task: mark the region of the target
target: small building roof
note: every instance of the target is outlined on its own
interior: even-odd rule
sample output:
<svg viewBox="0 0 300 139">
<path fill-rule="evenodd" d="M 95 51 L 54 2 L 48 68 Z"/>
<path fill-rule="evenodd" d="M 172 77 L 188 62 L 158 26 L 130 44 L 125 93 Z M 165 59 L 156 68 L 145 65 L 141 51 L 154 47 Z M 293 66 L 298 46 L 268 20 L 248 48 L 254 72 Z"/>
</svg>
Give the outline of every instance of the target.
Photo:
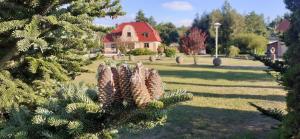
<svg viewBox="0 0 300 139">
<path fill-rule="evenodd" d="M 276 31 L 281 32 L 285 32 L 290 28 L 290 24 L 291 24 L 289 20 L 285 19 L 283 19 L 277 26 Z"/>
</svg>

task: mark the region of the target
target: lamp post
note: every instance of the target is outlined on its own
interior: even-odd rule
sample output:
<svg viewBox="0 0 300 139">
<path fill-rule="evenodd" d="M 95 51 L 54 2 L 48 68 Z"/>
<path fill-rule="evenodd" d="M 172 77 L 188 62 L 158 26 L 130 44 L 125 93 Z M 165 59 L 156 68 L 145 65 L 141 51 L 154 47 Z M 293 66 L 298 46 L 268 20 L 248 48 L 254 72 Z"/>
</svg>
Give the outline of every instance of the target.
<svg viewBox="0 0 300 139">
<path fill-rule="evenodd" d="M 218 30 L 221 25 L 221 24 L 217 22 L 217 23 L 214 24 L 216 31 L 215 45 L 215 50 L 216 48 L 215 54 L 215 58 L 218 58 Z"/>
<path fill-rule="evenodd" d="M 215 57 L 213 61 L 213 64 L 216 66 L 220 66 L 222 62 L 220 58 L 218 58 L 218 30 L 221 25 L 220 23 L 216 22 L 214 25 L 214 26 L 216 30 L 215 46 Z"/>
</svg>

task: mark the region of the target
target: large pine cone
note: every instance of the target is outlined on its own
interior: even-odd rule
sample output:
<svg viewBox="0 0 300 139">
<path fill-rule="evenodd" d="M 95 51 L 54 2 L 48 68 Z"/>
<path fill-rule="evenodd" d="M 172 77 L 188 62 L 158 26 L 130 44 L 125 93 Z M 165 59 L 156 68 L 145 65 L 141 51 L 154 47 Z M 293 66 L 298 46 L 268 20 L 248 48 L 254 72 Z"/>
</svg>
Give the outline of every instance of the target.
<svg viewBox="0 0 300 139">
<path fill-rule="evenodd" d="M 146 80 L 146 85 L 148 90 L 151 97 L 151 99 L 158 100 L 163 94 L 163 84 L 161 79 L 160 76 L 157 71 L 152 69 L 152 70 L 149 71 L 149 76 Z"/>
<path fill-rule="evenodd" d="M 142 72 L 138 66 L 137 66 L 133 74 L 131 79 L 132 87 L 132 94 L 136 105 L 140 108 L 144 107 L 151 101 L 151 97 L 145 84 L 145 80 L 143 79 L 145 75 L 146 74 L 141 74 Z"/>
<path fill-rule="evenodd" d="M 118 102 L 122 102 L 123 99 L 122 98 L 121 90 L 120 86 L 120 82 L 119 79 L 120 81 L 118 69 L 115 67 L 111 67 L 111 70 L 113 74 L 113 78 L 115 87 L 115 90 L 114 101 Z"/>
<path fill-rule="evenodd" d="M 131 82 L 130 82 L 132 74 L 130 69 L 127 64 L 126 66 L 125 64 L 120 66 L 119 77 L 119 81 L 121 96 L 122 94 L 123 99 L 129 103 L 130 103 L 134 100 L 133 99 L 131 92 Z"/>
<path fill-rule="evenodd" d="M 100 64 L 98 70 L 98 79 L 99 101 L 102 102 L 104 107 L 106 107 L 110 105 L 114 100 L 113 101 L 113 97 L 115 93 L 114 83 L 113 79 L 113 75 L 110 67 Z"/>
<path fill-rule="evenodd" d="M 144 80 L 145 82 L 146 77 L 148 73 L 149 72 L 146 72 L 145 68 L 142 63 L 137 63 L 135 68 L 134 71 L 138 71 L 141 76 L 142 80 Z"/>
</svg>

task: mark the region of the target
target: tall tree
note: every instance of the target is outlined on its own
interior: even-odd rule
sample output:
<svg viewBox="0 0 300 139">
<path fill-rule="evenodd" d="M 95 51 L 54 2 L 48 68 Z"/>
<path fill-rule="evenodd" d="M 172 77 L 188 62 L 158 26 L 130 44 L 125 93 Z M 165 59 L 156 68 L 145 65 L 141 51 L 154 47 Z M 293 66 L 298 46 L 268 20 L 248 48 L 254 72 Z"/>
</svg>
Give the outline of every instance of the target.
<svg viewBox="0 0 300 139">
<path fill-rule="evenodd" d="M 170 45 L 172 43 L 178 43 L 179 39 L 179 35 L 177 29 L 175 25 L 171 23 L 161 23 L 156 26 L 158 27 L 156 27 L 160 34 L 160 36 L 162 39 L 163 43 L 167 44 L 165 45 Z"/>
<path fill-rule="evenodd" d="M 245 16 L 246 32 L 251 33 L 255 33 L 255 34 L 267 37 L 268 35 L 267 26 L 264 20 L 264 16 L 262 15 L 260 15 L 256 14 L 254 11 Z"/>
<path fill-rule="evenodd" d="M 207 13 L 203 13 L 201 16 L 197 13 L 195 18 L 192 24 L 192 28 L 196 28 L 195 27 L 204 31 L 208 31 L 210 27 L 210 15 Z"/>
<path fill-rule="evenodd" d="M 146 22 L 150 24 L 151 25 L 153 26 L 151 27 L 156 27 L 157 23 L 154 18 L 153 16 L 147 17 L 146 17 L 144 12 L 142 11 L 144 10 L 139 10 L 135 18 L 135 21 L 138 22 Z"/>
<path fill-rule="evenodd" d="M 179 27 L 177 27 L 177 31 L 179 35 L 179 37 L 181 37 L 185 36 L 186 33 L 189 29 L 189 27 L 183 26 Z"/>
<path fill-rule="evenodd" d="M 157 23 L 154 18 L 155 17 L 151 16 L 148 18 L 148 23 L 154 27 L 156 27 Z"/>
<path fill-rule="evenodd" d="M 288 47 L 288 50 L 285 56 L 285 59 L 289 66 L 287 72 L 285 73 L 283 78 L 284 84 L 287 88 L 288 89 L 288 93 L 286 98 L 287 104 L 287 111 L 288 113 L 284 120 L 282 128 L 282 138 L 293 138 L 295 139 L 300 138 L 300 107 L 299 109 L 300 103 L 300 48 L 300 1 L 298 0 L 285 0 L 286 6 L 291 12 L 290 20 L 291 22 L 291 26 L 289 30 L 285 35 L 285 41 Z"/>
<path fill-rule="evenodd" d="M 210 21 L 211 25 L 210 28 L 210 35 L 213 37 L 215 37 L 215 29 L 213 25 L 214 23 L 218 22 L 222 24 L 222 25 L 219 29 L 220 33 L 219 34 L 221 46 L 223 46 L 221 50 L 225 53 L 226 53 L 227 49 L 230 45 L 230 42 L 234 36 L 235 35 L 241 33 L 243 33 L 245 28 L 245 24 L 244 17 L 240 14 L 234 9 L 233 9 L 228 1 L 225 1 L 221 10 L 217 9 L 218 10 L 213 10 L 210 16 Z"/>
<path fill-rule="evenodd" d="M 143 10 L 139 10 L 135 18 L 135 21 L 138 22 L 149 22 L 149 20 L 145 15 L 144 11 Z"/>
<path fill-rule="evenodd" d="M 93 19 L 98 18 L 109 17 L 114 18 L 124 14 L 118 0 L 104 0 L 84 1 L 78 0 L 74 1 L 66 0 L 24 0 L 20 1 L 2 0 L 0 3 L 0 50 L 6 52 L 1 54 L 0 65 L 0 71 L 6 78 L 6 80 L 0 80 L 0 100 L 11 99 L 4 96 L 14 96 L 16 101 L 11 101 L 12 105 L 29 101 L 29 98 L 21 95 L 28 93 L 17 93 L 21 91 L 14 91 L 14 88 L 21 89 L 29 86 L 40 96 L 45 98 L 49 97 L 59 82 L 63 82 L 69 80 L 84 70 L 80 68 L 88 61 L 82 55 L 88 53 L 88 48 L 97 46 L 97 37 L 96 32 L 106 32 L 105 28 L 93 25 Z M 19 98 L 27 98 L 28 100 L 24 99 L 16 99 Z M 3 86 L 1 84 L 9 84 Z M 25 88 L 24 91 L 29 90 Z M 34 101 L 36 98 L 32 98 Z"/>
</svg>

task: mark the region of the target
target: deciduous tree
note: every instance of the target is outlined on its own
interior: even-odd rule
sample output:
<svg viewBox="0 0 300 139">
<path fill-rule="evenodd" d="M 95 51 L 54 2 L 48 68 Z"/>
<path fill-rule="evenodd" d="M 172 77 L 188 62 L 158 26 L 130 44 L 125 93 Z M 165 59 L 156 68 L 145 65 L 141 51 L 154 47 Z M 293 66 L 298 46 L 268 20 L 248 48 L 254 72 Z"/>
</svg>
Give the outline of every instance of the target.
<svg viewBox="0 0 300 139">
<path fill-rule="evenodd" d="M 194 57 L 194 64 L 197 64 L 196 55 L 200 53 L 200 50 L 202 50 L 206 48 L 205 42 L 207 38 L 207 33 L 197 28 L 191 28 L 188 35 L 185 36 L 181 38 L 180 43 L 181 51 L 182 51 L 186 54 L 195 56 Z"/>
</svg>

